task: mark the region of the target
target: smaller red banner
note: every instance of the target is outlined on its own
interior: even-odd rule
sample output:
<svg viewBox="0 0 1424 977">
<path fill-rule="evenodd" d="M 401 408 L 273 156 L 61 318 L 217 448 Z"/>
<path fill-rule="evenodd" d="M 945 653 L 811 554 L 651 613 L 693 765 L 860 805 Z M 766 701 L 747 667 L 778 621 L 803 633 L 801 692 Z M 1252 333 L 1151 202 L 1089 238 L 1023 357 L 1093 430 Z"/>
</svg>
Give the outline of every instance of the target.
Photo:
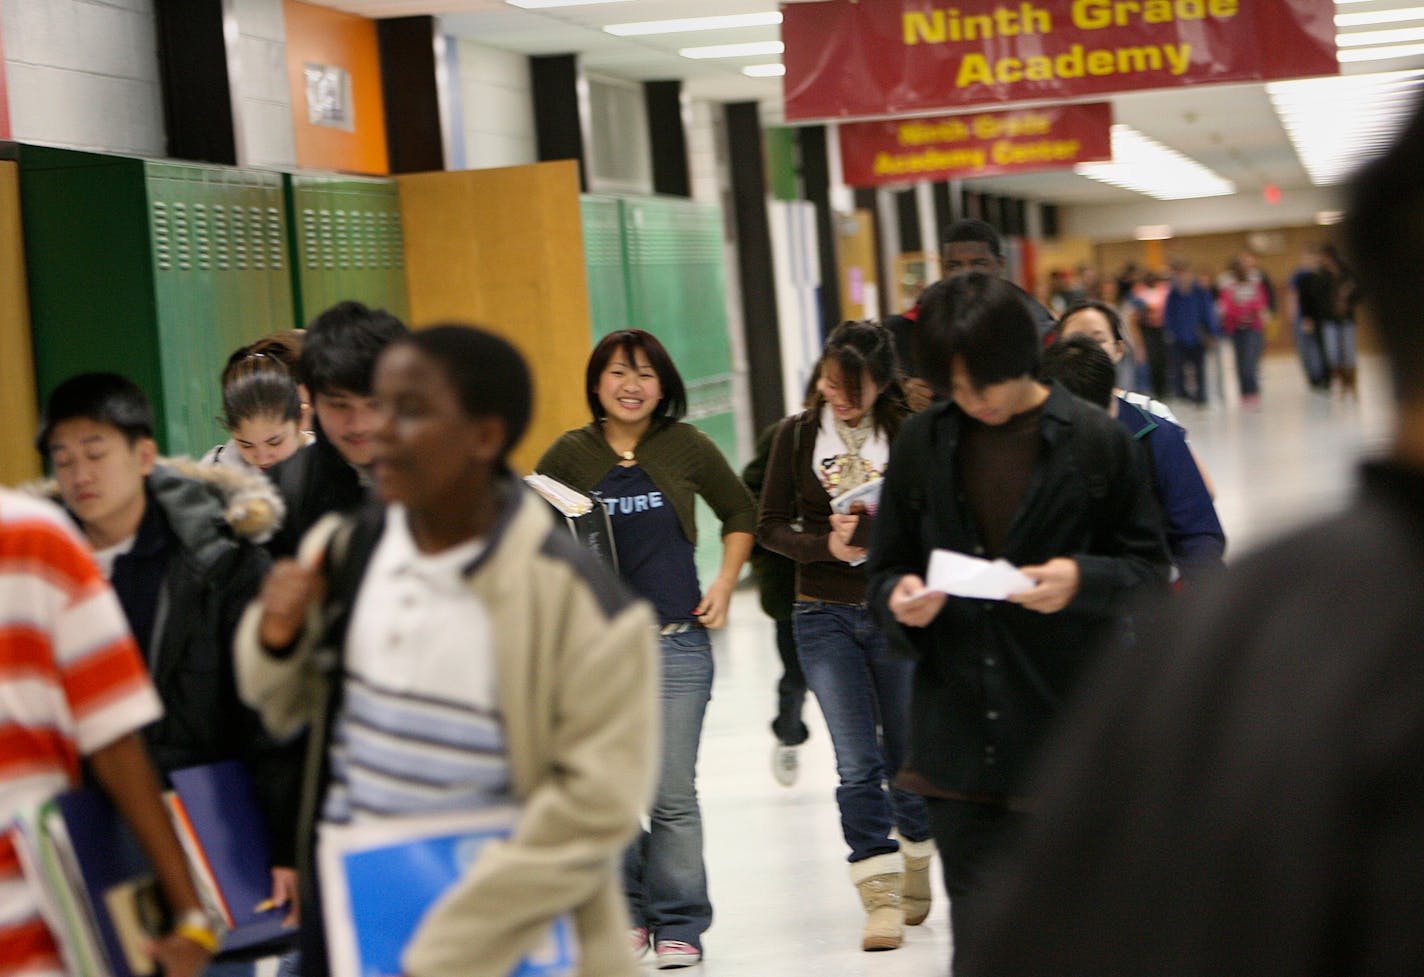
<svg viewBox="0 0 1424 977">
<path fill-rule="evenodd" d="M 1107 102 L 1052 106 L 1046 108 L 840 124 L 839 137 L 844 183 L 858 187 L 926 180 L 936 181 L 1068 168 L 1077 163 L 1111 159 L 1112 106 Z"/>
</svg>

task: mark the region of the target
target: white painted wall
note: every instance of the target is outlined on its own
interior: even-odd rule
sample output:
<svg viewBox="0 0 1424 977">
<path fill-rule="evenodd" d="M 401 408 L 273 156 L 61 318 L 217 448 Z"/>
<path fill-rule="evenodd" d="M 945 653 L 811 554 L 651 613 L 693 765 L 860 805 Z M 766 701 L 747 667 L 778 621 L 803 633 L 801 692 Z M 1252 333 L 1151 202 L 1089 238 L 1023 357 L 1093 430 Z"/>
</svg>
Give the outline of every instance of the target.
<svg viewBox="0 0 1424 977">
<path fill-rule="evenodd" d="M 724 199 L 724 181 L 720 173 L 725 167 L 725 160 L 719 156 L 719 128 L 722 123 L 722 104 L 693 98 L 684 114 L 691 197 L 696 201 L 722 206 L 726 212 L 727 203 Z"/>
<path fill-rule="evenodd" d="M 472 169 L 537 163 L 537 145 L 529 64 L 525 55 L 495 49 L 466 40 L 459 40 L 458 47 L 460 98 L 466 167 Z"/>
<path fill-rule="evenodd" d="M 1060 233 L 1065 237 L 1085 237 L 1098 242 L 1132 240 L 1137 226 L 1167 224 L 1176 235 L 1239 231 L 1311 224 L 1318 212 L 1341 209 L 1338 190 L 1330 188 L 1284 190 L 1279 204 L 1267 204 L 1260 194 L 1243 194 L 1183 201 L 1157 201 L 1143 196 L 1142 201 L 1122 204 L 1066 206 L 1060 209 Z"/>
<path fill-rule="evenodd" d="M 13 133 L 15 140 L 144 156 L 163 156 L 165 141 L 153 0 L 0 0 L 0 14 Z"/>
<path fill-rule="evenodd" d="M 296 167 L 296 158 L 286 49 L 283 0 L 230 0 L 238 28 L 236 50 L 229 49 L 229 77 L 233 92 L 234 121 L 239 165 L 285 168 Z"/>
</svg>

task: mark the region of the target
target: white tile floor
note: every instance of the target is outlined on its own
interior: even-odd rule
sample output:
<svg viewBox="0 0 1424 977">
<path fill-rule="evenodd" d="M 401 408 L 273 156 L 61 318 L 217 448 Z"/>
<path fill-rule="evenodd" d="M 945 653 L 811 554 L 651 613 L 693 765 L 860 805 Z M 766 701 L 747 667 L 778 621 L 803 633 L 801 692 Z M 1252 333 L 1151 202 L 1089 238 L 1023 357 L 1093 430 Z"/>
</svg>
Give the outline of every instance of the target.
<svg viewBox="0 0 1424 977">
<path fill-rule="evenodd" d="M 847 877 L 833 793 L 836 778 L 828 738 L 812 703 L 807 710 L 813 737 L 802 750 L 802 776 L 792 789 L 779 787 L 769 772 L 773 739 L 768 730 L 779 669 L 771 623 L 760 611 L 754 591 L 742 590 L 735 599 L 731 627 L 714 641 L 717 673 L 703 741 L 699 773 L 706 832 L 706 853 L 716 920 L 704 939 L 708 958 L 692 975 L 773 977 L 924 977 L 946 974 L 950 939 L 943 899 L 936 880 L 937 905 L 925 925 L 910 930 L 901 950 L 866 954 L 857 948 L 862 915 Z M 1309 393 L 1293 358 L 1272 356 L 1263 365 L 1263 408 L 1245 412 L 1228 392 L 1227 404 L 1202 409 L 1183 407 L 1178 411 L 1215 483 L 1218 507 L 1234 557 L 1304 519 L 1338 507 L 1347 499 L 1359 456 L 1381 449 L 1389 432 L 1388 399 L 1381 363 L 1365 359 L 1358 402 Z"/>
</svg>

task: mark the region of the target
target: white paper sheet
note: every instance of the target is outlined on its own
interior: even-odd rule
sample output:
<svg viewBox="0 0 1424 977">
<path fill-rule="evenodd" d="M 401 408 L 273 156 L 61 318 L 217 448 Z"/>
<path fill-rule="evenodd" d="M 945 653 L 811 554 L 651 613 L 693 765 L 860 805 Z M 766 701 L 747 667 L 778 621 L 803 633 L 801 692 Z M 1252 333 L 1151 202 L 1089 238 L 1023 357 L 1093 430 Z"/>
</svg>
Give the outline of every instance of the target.
<svg viewBox="0 0 1424 977">
<path fill-rule="evenodd" d="M 937 549 L 932 552 L 927 574 L 926 589 L 955 596 L 979 599 L 1002 600 L 1011 595 L 1032 589 L 1036 583 L 1002 558 L 992 561 L 945 549 Z"/>
</svg>

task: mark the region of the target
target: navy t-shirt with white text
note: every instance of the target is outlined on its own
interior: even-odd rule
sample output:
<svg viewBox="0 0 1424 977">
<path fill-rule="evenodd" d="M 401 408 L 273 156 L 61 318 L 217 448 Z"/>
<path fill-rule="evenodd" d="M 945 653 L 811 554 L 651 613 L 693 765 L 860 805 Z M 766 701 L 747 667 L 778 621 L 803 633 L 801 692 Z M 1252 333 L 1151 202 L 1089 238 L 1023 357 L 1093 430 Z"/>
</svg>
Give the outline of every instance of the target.
<svg viewBox="0 0 1424 977">
<path fill-rule="evenodd" d="M 626 467 L 617 465 L 595 486 L 609 512 L 621 575 L 636 593 L 652 602 L 662 624 L 697 620 L 693 612 L 701 599 L 692 543 L 684 535 L 675 510 L 643 469 L 637 465 Z"/>
</svg>

